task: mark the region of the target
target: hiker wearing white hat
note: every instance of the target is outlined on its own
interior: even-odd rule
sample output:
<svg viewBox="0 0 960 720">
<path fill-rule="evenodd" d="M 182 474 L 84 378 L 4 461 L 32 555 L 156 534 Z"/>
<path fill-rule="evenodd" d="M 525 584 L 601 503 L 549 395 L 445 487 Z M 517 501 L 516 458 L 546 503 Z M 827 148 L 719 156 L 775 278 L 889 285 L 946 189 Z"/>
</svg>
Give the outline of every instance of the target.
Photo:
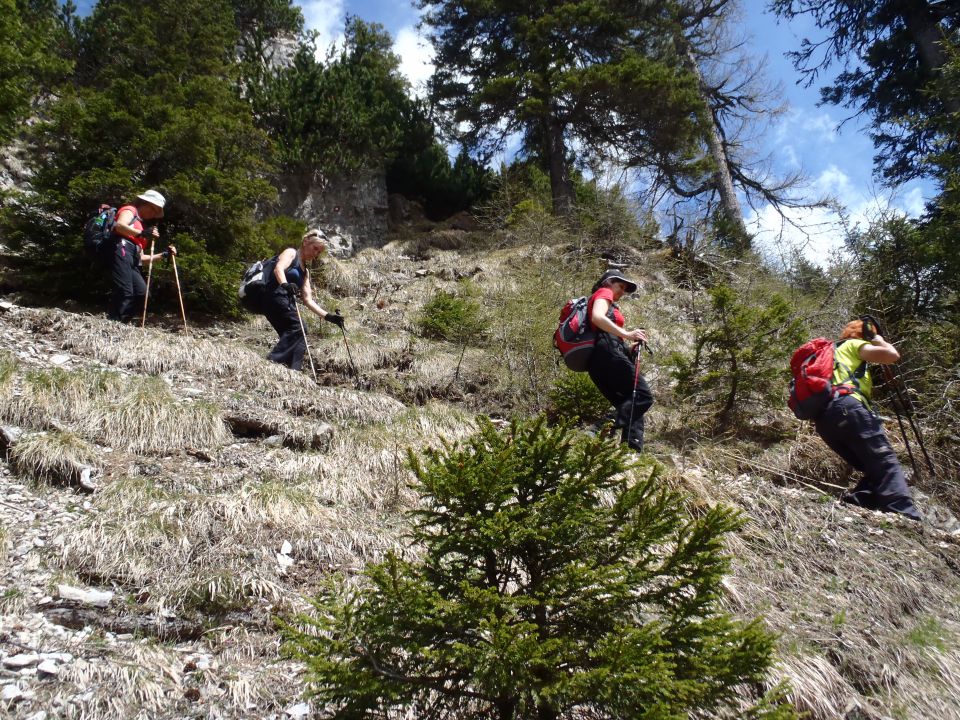
<svg viewBox="0 0 960 720">
<path fill-rule="evenodd" d="M 144 255 L 149 242 L 155 244 L 160 235 L 155 223 L 163 218 L 166 201 L 163 195 L 156 190 L 150 189 L 138 195 L 133 202 L 119 208 L 113 230 L 116 242 L 111 271 L 113 287 L 109 315 L 111 319 L 123 322 L 130 320 L 142 307 L 146 294 L 146 283 L 142 274 L 143 261 L 150 262 L 176 255 L 176 248 L 170 245 L 160 253 Z"/>
</svg>

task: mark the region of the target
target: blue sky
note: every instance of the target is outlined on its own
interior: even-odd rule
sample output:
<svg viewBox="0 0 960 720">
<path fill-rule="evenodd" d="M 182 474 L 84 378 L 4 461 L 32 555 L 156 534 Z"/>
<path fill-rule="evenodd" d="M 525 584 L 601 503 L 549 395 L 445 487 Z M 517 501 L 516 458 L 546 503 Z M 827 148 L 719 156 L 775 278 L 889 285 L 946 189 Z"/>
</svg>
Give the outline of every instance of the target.
<svg viewBox="0 0 960 720">
<path fill-rule="evenodd" d="M 783 53 L 798 48 L 803 36 L 816 36 L 817 30 L 804 18 L 781 24 L 764 9 L 768 0 L 741 0 L 740 29 L 753 55 L 761 57 L 768 82 L 780 85 L 788 109 L 770 125 L 756 146 L 758 156 L 769 156 L 773 169 L 785 173 L 801 168 L 810 183 L 804 194 L 809 198 L 833 195 L 846 209 L 848 222 L 864 224 L 886 206 L 917 216 L 932 192 L 931 186 L 916 182 L 898 189 L 894 195 L 874 182 L 871 171 L 874 149 L 861 121 L 854 119 L 837 128 L 850 112 L 841 107 L 818 107 L 818 88 L 805 88 L 797 84 L 799 76 Z M 395 50 L 402 59 L 402 69 L 416 89 L 422 85 L 432 69 L 430 50 L 417 32 L 418 12 L 409 0 L 303 0 L 299 3 L 308 27 L 319 32 L 321 49 L 342 37 L 344 19 L 348 13 L 384 25 L 395 39 Z M 744 206 L 749 228 L 757 233 L 770 252 L 790 246 L 804 245 L 808 255 L 817 258 L 837 247 L 842 233 L 837 214 L 822 209 L 791 218 L 804 229 L 787 224 L 769 207 L 752 210 Z M 91 0 L 79 0 L 81 9 L 91 4 Z"/>
</svg>

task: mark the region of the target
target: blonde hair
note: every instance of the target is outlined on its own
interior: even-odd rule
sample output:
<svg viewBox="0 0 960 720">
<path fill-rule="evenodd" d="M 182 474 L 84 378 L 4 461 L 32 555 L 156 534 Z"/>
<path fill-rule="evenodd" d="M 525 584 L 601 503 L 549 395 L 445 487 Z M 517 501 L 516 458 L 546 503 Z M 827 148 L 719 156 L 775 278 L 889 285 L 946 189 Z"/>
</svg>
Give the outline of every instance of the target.
<svg viewBox="0 0 960 720">
<path fill-rule="evenodd" d="M 845 326 L 840 335 L 840 339 L 842 340 L 854 338 L 863 339 L 863 321 L 858 319 L 848 322 Z"/>
<path fill-rule="evenodd" d="M 325 241 L 326 239 L 322 232 L 318 229 L 310 229 L 302 236 L 302 244 L 310 241 L 318 243 L 322 245 L 325 250 L 327 246 Z"/>
</svg>

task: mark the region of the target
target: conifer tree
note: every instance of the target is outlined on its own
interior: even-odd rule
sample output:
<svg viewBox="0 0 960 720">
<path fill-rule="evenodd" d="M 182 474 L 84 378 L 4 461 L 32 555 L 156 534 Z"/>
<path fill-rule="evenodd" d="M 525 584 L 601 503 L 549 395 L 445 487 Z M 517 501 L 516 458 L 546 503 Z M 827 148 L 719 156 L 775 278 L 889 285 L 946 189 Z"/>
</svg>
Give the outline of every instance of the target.
<svg viewBox="0 0 960 720">
<path fill-rule="evenodd" d="M 803 327 L 784 298 L 777 293 L 765 299 L 761 293 L 748 294 L 739 292 L 729 285 L 721 284 L 710 289 L 710 309 L 703 325 L 697 329 L 693 355 L 674 354 L 671 360 L 678 393 L 682 396 L 696 397 L 698 406 L 713 408 L 720 429 L 728 428 L 735 418 L 755 408 L 782 405 L 788 378 L 787 367 L 791 353 L 803 340 Z"/>
<path fill-rule="evenodd" d="M 503 0 L 480 3 L 463 0 L 419 0 L 436 52 L 436 72 L 432 80 L 432 97 L 467 146 L 489 154 L 501 149 L 509 136 L 523 135 L 527 152 L 541 158 L 550 178 L 554 213 L 563 217 L 571 212 L 575 195 L 571 172 L 573 147 L 583 160 L 618 153 L 622 147 L 635 155 L 670 156 L 678 168 L 693 160 L 698 136 L 698 114 L 703 113 L 695 79 L 685 70 L 669 39 L 661 10 L 653 3 L 624 3 L 613 0 L 537 0 L 520 4 Z"/>
<path fill-rule="evenodd" d="M 486 419 L 468 441 L 410 457 L 421 502 L 411 515 L 413 548 L 408 558 L 394 554 L 368 567 L 359 586 L 331 586 L 316 601 L 316 613 L 286 628 L 289 649 L 306 662 L 313 693 L 338 718 L 400 717 L 530 719 L 589 718 L 686 718 L 697 712 L 721 716 L 736 704 L 743 683 L 762 682 L 771 659 L 772 639 L 759 622 L 736 621 L 720 610 L 721 582 L 728 565 L 722 551 L 722 536 L 739 524 L 730 510 L 714 506 L 696 520 L 685 515 L 680 495 L 663 488 L 654 464 L 632 465 L 621 445 L 600 438 L 587 439 L 564 427 L 550 429 L 541 418 L 513 424 L 501 433 Z M 793 718 L 791 709 L 763 702 L 736 717 Z"/>
<path fill-rule="evenodd" d="M 381 25 L 352 17 L 347 22 L 343 49 L 324 63 L 316 59 L 312 43 L 302 45 L 291 67 L 280 70 L 265 82 L 265 91 L 257 105 L 258 121 L 277 140 L 282 165 L 289 170 L 310 170 L 325 173 L 349 172 L 362 168 L 383 168 L 394 156 L 411 126 L 422 120 L 415 103 L 408 97 L 408 83 L 399 71 L 400 59 L 392 50 L 392 38 Z"/>
<path fill-rule="evenodd" d="M 68 35 L 66 25 L 57 14 L 58 4 L 53 0 L 0 0 L 0 143 L 6 143 L 14 136 L 34 103 L 40 100 L 69 70 L 71 60 L 66 52 Z"/>
<path fill-rule="evenodd" d="M 83 297 L 99 286 L 77 270 L 80 252 L 80 233 L 87 216 L 102 202 L 120 203 L 148 187 L 160 188 L 169 202 L 162 230 L 164 241 L 176 243 L 188 304 L 215 309 L 235 308 L 235 286 L 240 260 L 264 255 L 267 250 L 258 235 L 253 211 L 276 195 L 266 176 L 271 170 L 272 147 L 268 136 L 254 126 L 251 110 L 238 94 L 240 65 L 235 60 L 239 33 L 229 0 L 103 0 L 78 27 L 79 52 L 75 77 L 61 88 L 32 135 L 36 171 L 31 185 L 35 192 L 22 198 L 12 235 L 24 247 L 35 248 L 26 256 L 42 255 L 46 260 L 23 267 L 23 277 L 44 274 L 38 282 L 45 290 Z"/>
<path fill-rule="evenodd" d="M 943 74 L 949 59 L 949 46 L 960 27 L 960 8 L 957 3 L 925 0 L 771 0 L 770 8 L 784 19 L 807 18 L 827 34 L 823 37 L 804 39 L 799 50 L 791 53 L 795 65 L 805 76 L 809 84 L 815 83 L 826 69 L 836 64 L 842 68 L 833 82 L 821 88 L 823 101 L 852 108 L 857 114 L 864 113 L 872 120 L 872 136 L 877 149 L 874 160 L 877 171 L 890 182 L 897 183 L 927 175 L 932 168 L 924 161 L 944 143 L 956 146 L 956 137 L 941 134 L 936 125 L 915 121 L 960 113 L 960 90 Z"/>
</svg>

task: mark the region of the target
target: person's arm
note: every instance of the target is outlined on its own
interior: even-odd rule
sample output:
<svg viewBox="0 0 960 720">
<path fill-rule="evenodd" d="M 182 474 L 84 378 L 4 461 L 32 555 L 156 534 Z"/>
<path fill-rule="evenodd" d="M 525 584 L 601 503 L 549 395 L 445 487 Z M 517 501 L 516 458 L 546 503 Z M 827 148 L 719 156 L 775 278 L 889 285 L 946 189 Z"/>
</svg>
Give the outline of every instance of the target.
<svg viewBox="0 0 960 720">
<path fill-rule="evenodd" d="M 307 272 L 304 282 L 301 295 L 304 305 L 317 315 L 322 319 L 326 318 L 328 313 L 313 300 L 312 289 L 310 282 L 310 276 Z"/>
<path fill-rule="evenodd" d="M 290 267 L 296 256 L 296 250 L 292 248 L 288 248 L 281 253 L 279 255 L 273 271 L 277 284 L 282 285 L 287 282 L 285 274 L 286 269 Z"/>
<path fill-rule="evenodd" d="M 877 364 L 888 365 L 898 362 L 900 358 L 900 354 L 894 346 L 879 335 L 875 335 L 868 343 L 861 346 L 858 350 L 858 354 L 861 360 L 871 363 Z"/>
<path fill-rule="evenodd" d="M 178 255 L 175 246 L 170 245 L 166 250 L 150 255 L 142 255 L 142 262 L 151 262 L 165 259 L 170 255 Z"/>
<path fill-rule="evenodd" d="M 304 305 L 321 318 L 341 328 L 344 328 L 344 320 L 337 309 L 334 313 L 326 311 L 316 303 L 313 298 L 309 272 L 307 272 L 302 291 L 302 298 Z"/>
<path fill-rule="evenodd" d="M 130 209 L 124 209 L 119 212 L 116 218 L 114 226 L 114 231 L 118 234 L 128 239 L 136 238 L 141 236 L 141 232 L 135 229 L 131 223 L 134 221 L 135 215 Z M 153 227 L 150 232 L 144 231 L 144 235 L 151 235 L 155 238 L 159 238 L 159 232 L 157 228 Z"/>
<path fill-rule="evenodd" d="M 644 331 L 640 329 L 626 330 L 620 327 L 606 316 L 610 306 L 610 302 L 603 298 L 594 299 L 591 316 L 591 320 L 595 328 L 599 330 L 619 337 L 625 340 L 635 342 L 646 342 L 646 335 Z"/>
</svg>

